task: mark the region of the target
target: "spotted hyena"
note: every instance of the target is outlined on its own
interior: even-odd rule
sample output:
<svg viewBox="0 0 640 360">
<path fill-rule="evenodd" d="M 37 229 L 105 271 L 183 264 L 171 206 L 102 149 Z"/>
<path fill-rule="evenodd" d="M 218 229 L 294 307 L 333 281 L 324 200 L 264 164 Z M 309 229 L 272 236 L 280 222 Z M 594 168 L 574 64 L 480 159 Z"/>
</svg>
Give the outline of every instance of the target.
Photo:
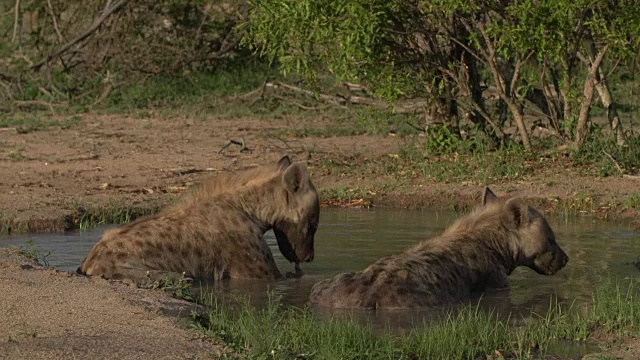
<svg viewBox="0 0 640 360">
<path fill-rule="evenodd" d="M 297 162 L 293 164 L 288 156 L 284 156 L 273 166 L 264 166 L 216 176 L 201 184 L 196 191 L 158 214 L 141 218 L 121 227 L 105 232 L 102 238 L 90 251 L 77 272 L 89 275 L 101 275 L 107 278 L 119 279 L 124 278 L 138 280 L 148 277 L 156 278 L 166 274 L 173 275 L 183 273 L 194 278 L 218 280 L 225 278 L 243 278 L 276 279 L 282 277 L 276 265 L 272 254 L 264 239 L 264 233 L 270 229 L 274 230 L 279 248 L 286 259 L 296 264 L 296 271 L 300 262 L 311 262 L 314 257 L 314 237 L 319 221 L 319 201 L 317 193 L 307 173 L 305 164 Z"/>
<path fill-rule="evenodd" d="M 517 266 L 526 266 L 541 274 L 553 275 L 568 263 L 568 257 L 556 242 L 554 233 L 543 216 L 520 198 L 498 198 L 489 188 L 485 188 L 481 206 L 473 212 L 463 217 L 439 236 L 419 243 L 402 253 L 385 257 L 367 267 L 364 271 L 342 274 L 314 285 L 310 297 L 311 303 L 324 307 L 347 308 L 399 308 L 433 306 L 462 301 L 474 293 L 483 291 L 488 288 L 499 288 L 507 286 L 507 278 Z"/>
</svg>

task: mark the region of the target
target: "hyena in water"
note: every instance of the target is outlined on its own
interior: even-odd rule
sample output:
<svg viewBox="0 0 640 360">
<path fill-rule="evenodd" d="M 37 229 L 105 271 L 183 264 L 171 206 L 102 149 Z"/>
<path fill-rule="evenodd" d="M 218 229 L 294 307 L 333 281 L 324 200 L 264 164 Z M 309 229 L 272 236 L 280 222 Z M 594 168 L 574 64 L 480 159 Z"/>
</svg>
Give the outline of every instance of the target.
<svg viewBox="0 0 640 360">
<path fill-rule="evenodd" d="M 489 188 L 485 188 L 481 207 L 463 217 L 439 236 L 422 242 L 400 254 L 392 255 L 381 259 L 360 272 L 346 273 L 315 284 L 310 295 L 310 302 L 323 307 L 346 308 L 401 308 L 433 306 L 462 301 L 474 293 L 483 291 L 488 288 L 501 288 L 507 286 L 507 278 L 517 266 L 526 266 L 543 275 L 553 275 L 567 264 L 569 258 L 556 242 L 554 233 L 543 216 L 520 198 L 498 198 Z"/>
<path fill-rule="evenodd" d="M 105 232 L 102 238 L 90 251 L 78 270 L 82 274 L 103 276 L 107 278 L 140 280 L 148 277 L 155 278 L 165 275 L 183 274 L 195 278 L 215 280 L 226 278 L 245 278 L 276 279 L 282 277 L 274 261 L 273 255 L 264 239 L 264 233 L 270 229 L 274 230 L 279 248 L 286 259 L 295 264 L 296 271 L 299 275 L 299 262 L 311 262 L 314 257 L 314 237 L 319 221 L 319 200 L 316 190 L 307 174 L 306 167 L 303 163 L 292 163 L 288 156 L 283 156 L 275 166 L 263 166 L 233 173 L 223 174 L 206 181 L 192 194 L 155 215 L 141 218 L 121 227 Z"/>
</svg>

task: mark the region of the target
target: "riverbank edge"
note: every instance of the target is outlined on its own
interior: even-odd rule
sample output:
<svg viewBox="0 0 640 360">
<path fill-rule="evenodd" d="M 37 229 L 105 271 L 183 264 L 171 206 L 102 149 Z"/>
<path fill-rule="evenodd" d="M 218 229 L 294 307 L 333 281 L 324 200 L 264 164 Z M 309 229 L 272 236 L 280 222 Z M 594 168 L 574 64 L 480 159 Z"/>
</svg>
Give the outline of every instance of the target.
<svg viewBox="0 0 640 360">
<path fill-rule="evenodd" d="M 124 197 L 94 200 L 90 198 L 82 202 L 74 201 L 72 207 L 63 205 L 51 207 L 42 211 L 36 210 L 20 214 L 0 213 L 0 234 L 13 234 L 59 232 L 87 228 L 100 224 L 112 224 L 125 223 L 138 217 L 156 213 L 176 200 L 175 194 L 161 194 L 132 204 L 130 199 Z M 478 204 L 483 186 L 461 186 L 453 184 L 438 184 L 432 188 L 426 186 L 416 191 L 408 191 L 404 189 L 382 192 L 368 193 L 354 201 L 331 195 L 336 193 L 335 188 L 329 187 L 319 189 L 322 204 L 324 208 L 357 207 L 373 208 L 378 207 L 402 209 L 431 209 L 440 210 L 444 209 L 465 212 Z M 586 197 L 581 193 L 576 192 L 565 196 L 553 196 L 523 195 L 531 205 L 548 214 L 560 214 L 592 217 L 601 220 L 628 222 L 636 229 L 640 229 L 639 211 L 627 207 L 622 200 L 599 199 L 595 196 Z M 507 194 L 518 196 L 518 192 L 511 193 Z"/>
</svg>

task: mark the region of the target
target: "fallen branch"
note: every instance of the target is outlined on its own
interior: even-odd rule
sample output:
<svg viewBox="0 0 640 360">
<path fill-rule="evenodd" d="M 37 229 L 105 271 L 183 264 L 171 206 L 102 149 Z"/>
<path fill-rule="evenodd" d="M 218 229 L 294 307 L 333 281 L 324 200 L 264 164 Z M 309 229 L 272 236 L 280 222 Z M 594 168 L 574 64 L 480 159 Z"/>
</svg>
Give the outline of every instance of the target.
<svg viewBox="0 0 640 360">
<path fill-rule="evenodd" d="M 603 151 L 606 156 L 614 163 L 614 165 L 621 174 L 624 175 L 625 173 L 625 171 L 618 162 L 613 157 L 613 156 L 606 151 Z"/>
<path fill-rule="evenodd" d="M 244 152 L 247 151 L 251 152 L 252 150 L 247 147 L 244 138 L 241 138 L 241 141 L 230 139 L 228 143 L 223 146 L 217 153 L 217 154 L 221 154 L 225 149 L 231 145 L 237 145 L 241 146 L 240 151 L 240 152 Z"/>
<path fill-rule="evenodd" d="M 108 17 L 126 4 L 128 0 L 121 0 L 109 8 L 111 1 L 109 0 L 106 5 L 101 15 L 95 19 L 93 23 L 90 27 L 77 37 L 46 56 L 47 57 L 31 67 L 32 70 L 39 71 L 41 67 L 60 55 L 70 48 L 88 37 L 98 30 L 102 24 Z"/>
<path fill-rule="evenodd" d="M 303 110 L 313 110 L 315 111 L 322 110 L 326 109 L 332 105 L 321 106 L 323 107 L 317 106 L 319 107 L 307 106 L 299 103 L 292 100 L 286 98 L 282 96 L 274 95 L 273 97 L 282 101 L 288 104 L 290 104 L 298 107 Z"/>
<path fill-rule="evenodd" d="M 106 99 L 113 89 L 113 85 L 111 83 L 107 83 L 109 84 L 106 84 L 101 95 L 98 98 L 98 99 L 91 104 L 91 107 L 94 107 L 105 99 Z"/>
<path fill-rule="evenodd" d="M 420 127 L 408 121 L 406 121 L 406 124 L 414 129 L 422 132 L 426 132 L 426 129 L 422 127 Z"/>
<path fill-rule="evenodd" d="M 615 159 L 611 154 L 605 151 L 603 151 L 606 156 L 613 162 L 618 171 L 622 174 L 623 178 L 628 178 L 637 180 L 640 179 L 640 176 L 627 174 L 623 167 Z"/>
<path fill-rule="evenodd" d="M 177 169 L 163 170 L 163 171 L 172 173 L 172 174 L 180 176 L 183 175 L 195 173 L 205 172 L 220 171 L 219 169 L 211 168 L 188 168 L 186 169 Z"/>
<path fill-rule="evenodd" d="M 57 104 L 44 101 L 40 100 L 22 101 L 21 101 L 15 100 L 17 101 L 13 101 L 13 105 L 14 105 L 20 108 L 38 107 L 43 108 L 48 108 L 53 114 L 54 112 L 54 106 L 62 106 L 62 104 Z"/>
<path fill-rule="evenodd" d="M 309 96 L 327 101 L 335 105 L 340 106 L 344 106 L 345 100 L 338 97 L 328 95 L 314 92 L 309 90 L 304 89 L 291 85 L 283 83 L 277 82 L 269 82 L 265 84 L 265 88 L 283 89 L 304 94 Z"/>
</svg>

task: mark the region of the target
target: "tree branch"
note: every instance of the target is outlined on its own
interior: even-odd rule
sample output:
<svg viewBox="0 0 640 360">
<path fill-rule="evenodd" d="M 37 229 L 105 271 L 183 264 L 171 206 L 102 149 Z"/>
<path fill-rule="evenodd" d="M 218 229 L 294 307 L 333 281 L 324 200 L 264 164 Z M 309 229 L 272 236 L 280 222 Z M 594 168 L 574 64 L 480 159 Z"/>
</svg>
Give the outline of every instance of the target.
<svg viewBox="0 0 640 360">
<path fill-rule="evenodd" d="M 15 42 L 18 31 L 18 27 L 20 8 L 20 0 L 16 0 L 14 7 L 14 11 L 15 13 L 14 18 L 14 22 L 12 38 L 12 42 Z"/>
<path fill-rule="evenodd" d="M 56 16 L 53 10 L 53 8 L 51 4 L 51 0 L 47 0 L 47 3 L 50 14 L 52 18 L 52 22 L 57 35 L 60 42 L 62 43 L 64 40 L 63 36 L 62 36 L 60 31 L 58 27 Z"/>
<path fill-rule="evenodd" d="M 607 44 L 599 51 L 595 59 L 591 63 L 587 78 L 584 85 L 583 94 L 583 98 L 576 128 L 576 139 L 575 143 L 578 149 L 581 148 L 587 136 L 587 125 L 589 118 L 589 114 L 593 98 L 594 90 L 596 83 L 597 72 L 609 48 L 609 44 Z"/>
<path fill-rule="evenodd" d="M 112 0 L 108 0 L 101 15 L 95 19 L 91 26 L 76 38 L 62 46 L 48 55 L 47 57 L 31 67 L 32 70 L 39 71 L 42 66 L 57 57 L 76 44 L 85 39 L 98 30 L 104 21 L 112 14 L 124 6 L 128 0 L 121 0 L 109 8 Z"/>
</svg>

